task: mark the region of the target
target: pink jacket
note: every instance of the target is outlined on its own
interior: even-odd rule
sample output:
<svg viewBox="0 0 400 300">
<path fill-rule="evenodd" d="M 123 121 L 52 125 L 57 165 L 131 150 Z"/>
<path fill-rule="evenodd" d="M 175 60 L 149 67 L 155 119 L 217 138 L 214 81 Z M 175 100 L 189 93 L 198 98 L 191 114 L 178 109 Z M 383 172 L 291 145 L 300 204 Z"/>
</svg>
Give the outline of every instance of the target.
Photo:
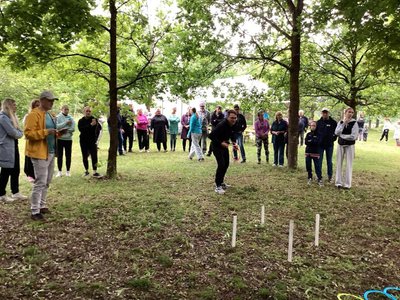
<svg viewBox="0 0 400 300">
<path fill-rule="evenodd" d="M 141 115 L 137 115 L 137 119 L 136 128 L 138 130 L 147 130 L 148 124 L 149 123 L 147 117 L 143 114 Z"/>
</svg>

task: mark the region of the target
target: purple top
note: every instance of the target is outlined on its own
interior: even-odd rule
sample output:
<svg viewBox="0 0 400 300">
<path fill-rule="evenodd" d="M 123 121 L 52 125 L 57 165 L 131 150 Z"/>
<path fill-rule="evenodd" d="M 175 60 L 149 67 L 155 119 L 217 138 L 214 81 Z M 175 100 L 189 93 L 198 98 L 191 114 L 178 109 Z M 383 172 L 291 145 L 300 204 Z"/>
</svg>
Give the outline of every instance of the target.
<svg viewBox="0 0 400 300">
<path fill-rule="evenodd" d="M 268 120 L 265 120 L 261 121 L 258 119 L 254 124 L 254 126 L 256 137 L 260 138 L 261 137 L 264 135 L 268 135 L 269 130 L 270 128 Z"/>
<path fill-rule="evenodd" d="M 148 124 L 149 123 L 147 117 L 143 114 L 141 115 L 137 115 L 137 120 L 136 129 L 139 130 L 147 130 Z"/>
<path fill-rule="evenodd" d="M 181 120 L 182 129 L 181 132 L 181 137 L 182 139 L 186 139 L 189 137 L 187 137 L 189 129 L 190 128 L 186 128 L 185 125 L 189 125 L 191 116 L 186 113 L 187 114 L 182 115 Z"/>
</svg>

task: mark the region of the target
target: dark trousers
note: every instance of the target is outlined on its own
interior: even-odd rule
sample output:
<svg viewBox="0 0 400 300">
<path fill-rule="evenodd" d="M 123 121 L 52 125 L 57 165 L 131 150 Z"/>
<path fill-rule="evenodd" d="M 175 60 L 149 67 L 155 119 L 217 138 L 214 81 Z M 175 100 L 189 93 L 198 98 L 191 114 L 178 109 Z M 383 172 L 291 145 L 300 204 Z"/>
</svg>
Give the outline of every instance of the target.
<svg viewBox="0 0 400 300">
<path fill-rule="evenodd" d="M 63 154 L 65 148 L 66 166 L 66 171 L 70 171 L 71 162 L 72 148 L 72 140 L 60 140 L 60 138 L 57 142 L 57 162 L 58 170 L 60 171 L 62 170 L 63 158 Z"/>
<path fill-rule="evenodd" d="M 148 135 L 147 130 L 137 130 L 137 134 L 139 147 L 139 150 L 142 150 L 144 147 L 146 151 L 147 150 L 149 149 L 149 139 Z"/>
<path fill-rule="evenodd" d="M 284 164 L 284 158 L 285 146 L 285 142 L 283 141 L 281 142 L 275 142 L 273 143 L 274 153 L 274 164 L 277 165 L 279 165 L 278 164 L 283 166 Z"/>
<path fill-rule="evenodd" d="M 82 155 L 83 164 L 86 171 L 89 169 L 88 159 L 89 155 L 91 156 L 93 172 L 97 170 L 97 164 L 98 160 L 97 153 L 97 146 L 95 142 L 80 141 L 80 144 Z"/>
<path fill-rule="evenodd" d="M 312 179 L 313 175 L 312 174 L 312 160 L 314 163 L 315 172 L 319 181 L 320 180 L 322 179 L 321 167 L 320 166 L 319 158 L 308 156 L 307 155 L 305 159 L 306 165 L 306 169 L 308 173 L 308 179 Z"/>
<path fill-rule="evenodd" d="M 388 140 L 389 129 L 384 129 L 382 133 L 382 135 L 380 139 L 381 142 L 384 137 L 387 142 Z"/>
<path fill-rule="evenodd" d="M 161 144 L 163 145 L 163 149 L 166 150 L 167 150 L 167 142 L 165 141 L 163 142 L 156 142 L 158 151 L 162 150 L 161 149 Z"/>
<path fill-rule="evenodd" d="M 333 174 L 333 166 L 332 159 L 334 147 L 333 145 L 331 146 L 327 146 L 324 148 L 321 147 L 319 150 L 320 157 L 319 161 L 320 163 L 320 169 L 322 173 L 322 169 L 324 154 L 324 152 L 326 152 L 327 170 L 328 180 L 332 178 Z"/>
<path fill-rule="evenodd" d="M 9 178 L 11 177 L 11 190 L 12 194 L 15 194 L 19 192 L 19 185 L 20 163 L 20 159 L 18 149 L 16 147 L 14 168 L 1 168 L 0 175 L 0 196 L 4 196 L 6 193 L 6 187 L 8 183 Z"/>
<path fill-rule="evenodd" d="M 189 141 L 189 148 L 188 148 L 190 152 L 191 147 L 191 143 L 192 143 L 191 139 L 183 139 L 182 141 L 183 151 L 186 151 L 186 142 Z"/>
<path fill-rule="evenodd" d="M 176 147 L 176 144 L 177 134 L 170 134 L 170 149 L 174 151 Z"/>
<path fill-rule="evenodd" d="M 267 163 L 268 161 L 269 163 L 269 147 L 268 136 L 266 139 L 256 138 L 257 153 L 257 157 L 258 161 L 261 161 L 261 151 L 263 146 L 264 146 L 264 150 Z"/>
<path fill-rule="evenodd" d="M 126 152 L 127 150 L 127 141 L 128 143 L 128 150 L 131 151 L 132 151 L 133 141 L 133 134 L 134 134 L 133 130 L 131 131 L 124 131 L 123 136 L 123 148 Z"/>
<path fill-rule="evenodd" d="M 217 162 L 217 168 L 215 178 L 215 183 L 217 187 L 222 186 L 220 185 L 224 182 L 224 178 L 226 173 L 229 166 L 229 151 L 227 148 L 215 147 L 214 146 L 213 153 Z"/>
</svg>

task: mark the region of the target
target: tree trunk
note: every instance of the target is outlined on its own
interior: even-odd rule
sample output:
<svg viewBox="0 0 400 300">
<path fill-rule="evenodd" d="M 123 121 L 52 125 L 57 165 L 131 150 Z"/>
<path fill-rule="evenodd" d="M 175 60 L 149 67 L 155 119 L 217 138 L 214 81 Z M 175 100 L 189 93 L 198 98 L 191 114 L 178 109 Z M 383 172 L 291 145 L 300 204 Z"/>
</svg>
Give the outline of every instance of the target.
<svg viewBox="0 0 400 300">
<path fill-rule="evenodd" d="M 303 0 L 299 0 L 296 7 L 292 13 L 292 20 L 293 24 L 291 42 L 291 57 L 290 80 L 290 95 L 289 116 L 288 149 L 288 167 L 291 169 L 296 169 L 298 160 L 298 119 L 299 121 L 298 113 L 300 104 L 299 87 L 300 61 L 301 39 L 299 24 L 299 18 L 301 14 L 303 5 Z"/>
<path fill-rule="evenodd" d="M 110 16 L 110 71 L 109 92 L 109 96 L 110 104 L 109 102 L 110 113 L 109 117 L 110 139 L 110 145 L 108 154 L 107 175 L 108 178 L 115 178 L 117 174 L 117 155 L 118 139 L 117 116 L 117 48 L 117 10 L 115 4 L 115 0 L 110 0 L 109 6 Z"/>
</svg>

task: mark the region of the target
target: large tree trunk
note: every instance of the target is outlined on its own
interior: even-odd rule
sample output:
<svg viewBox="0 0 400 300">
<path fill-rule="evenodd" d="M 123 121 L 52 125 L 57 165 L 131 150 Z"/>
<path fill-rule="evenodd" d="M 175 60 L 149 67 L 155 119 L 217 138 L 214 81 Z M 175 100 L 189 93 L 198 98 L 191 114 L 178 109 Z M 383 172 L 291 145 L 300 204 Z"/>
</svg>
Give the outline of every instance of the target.
<svg viewBox="0 0 400 300">
<path fill-rule="evenodd" d="M 110 16 L 110 71 L 109 92 L 109 96 L 110 104 L 109 102 L 110 114 L 109 118 L 110 134 L 110 145 L 108 154 L 107 175 L 108 178 L 115 178 L 117 174 L 117 155 L 118 139 L 117 116 L 117 48 L 117 10 L 115 4 L 115 0 L 110 0 L 109 6 Z"/>
<path fill-rule="evenodd" d="M 291 169 L 296 169 L 298 160 L 298 113 L 300 104 L 299 87 L 300 61 L 301 38 L 299 24 L 299 18 L 301 14 L 303 6 L 303 0 L 299 0 L 296 7 L 292 10 L 292 23 L 293 21 L 291 44 L 291 57 L 290 80 L 290 94 L 289 117 L 288 148 L 288 167 Z"/>
</svg>

